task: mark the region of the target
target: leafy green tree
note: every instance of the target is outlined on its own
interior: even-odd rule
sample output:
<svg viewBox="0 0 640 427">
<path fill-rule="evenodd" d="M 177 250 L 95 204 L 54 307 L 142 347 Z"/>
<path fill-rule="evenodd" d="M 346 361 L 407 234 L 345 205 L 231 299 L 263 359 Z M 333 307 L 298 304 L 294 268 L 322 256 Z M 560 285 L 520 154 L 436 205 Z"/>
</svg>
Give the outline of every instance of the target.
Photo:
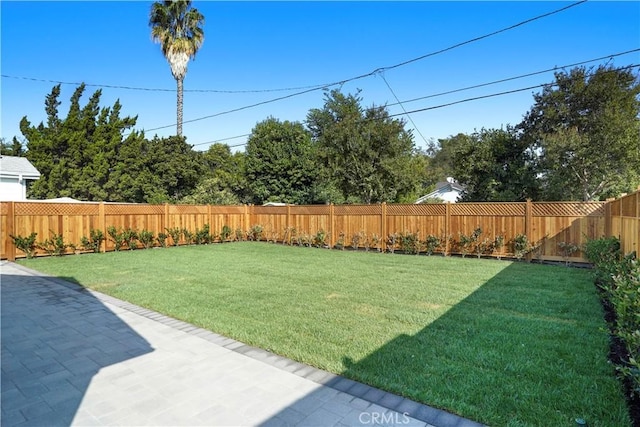
<svg viewBox="0 0 640 427">
<path fill-rule="evenodd" d="M 526 115 L 520 127 L 532 145 L 541 151 L 542 178 L 545 198 L 553 200 L 592 200 L 613 196 L 622 191 L 633 191 L 639 182 L 640 160 L 640 82 L 630 69 L 603 65 L 594 70 L 581 67 L 555 73 L 555 83 L 544 88 L 542 92 L 534 95 L 535 104 Z"/>
<path fill-rule="evenodd" d="M 184 197 L 180 203 L 191 204 L 232 205 L 236 205 L 241 203 L 239 198 L 219 177 L 215 176 L 205 178 L 198 183 L 192 193 Z"/>
<path fill-rule="evenodd" d="M 169 63 L 172 74 L 177 83 L 177 136 L 182 136 L 183 112 L 183 83 L 187 70 L 187 66 L 190 59 L 195 57 L 204 40 L 204 17 L 197 9 L 193 8 L 191 0 L 166 0 L 161 2 L 154 2 L 151 7 L 149 23 L 153 40 L 161 45 L 162 52 Z"/>
<path fill-rule="evenodd" d="M 315 159 L 315 154 L 310 135 L 301 123 L 297 122 L 281 121 L 271 117 L 257 124 L 247 142 L 246 151 L 245 168 L 248 187 L 253 203 L 261 204 L 268 201 L 274 201 L 301 204 L 312 203 L 314 197 L 312 190 L 318 174 Z"/>
<path fill-rule="evenodd" d="M 206 166 L 205 178 L 200 182 L 212 191 L 216 189 L 221 192 L 220 196 L 224 203 L 220 202 L 214 204 L 233 204 L 241 202 L 247 203 L 251 201 L 248 194 L 247 181 L 245 175 L 245 162 L 246 154 L 243 152 L 238 152 L 232 153 L 230 148 L 227 144 L 217 143 L 210 146 L 208 150 L 202 154 L 202 160 Z"/>
<path fill-rule="evenodd" d="M 336 89 L 325 94 L 325 103 L 323 109 L 311 109 L 307 116 L 307 125 L 311 132 L 313 139 L 318 145 L 319 160 L 323 167 L 323 179 L 326 184 L 325 189 L 337 189 L 346 201 L 362 203 L 390 202 L 400 200 L 404 195 L 416 193 L 416 189 L 419 185 L 419 178 L 413 174 L 412 159 L 414 152 L 414 146 L 412 134 L 404 129 L 404 121 L 391 118 L 384 107 L 362 108 L 361 103 L 362 99 L 357 95 L 345 95 Z"/>
<path fill-rule="evenodd" d="M 45 99 L 47 122 L 33 127 L 25 115 L 21 121 L 20 128 L 27 142 L 27 157 L 41 173 L 41 178 L 33 183 L 29 189 L 29 198 L 52 198 L 66 196 L 86 200 L 106 200 L 119 201 L 120 199 L 110 192 L 108 182 L 121 156 L 119 151 L 141 143 L 143 136 L 134 130 L 124 139 L 123 132 L 133 127 L 136 121 L 135 117 L 120 118 L 121 105 L 117 100 L 113 107 L 99 108 L 100 90 L 96 91 L 84 107 L 80 107 L 80 100 L 85 89 L 85 85 L 80 85 L 74 92 L 70 100 L 69 114 L 62 120 L 58 113 L 60 90 L 60 85 L 56 85 Z"/>
<path fill-rule="evenodd" d="M 184 137 L 176 136 L 161 138 L 155 137 L 146 146 L 147 171 L 152 176 L 144 177 L 143 182 L 154 182 L 144 191 L 146 201 L 152 201 L 156 202 L 167 201 L 176 202 L 193 191 L 205 171 L 204 165 L 197 154 L 193 150 L 191 145 L 187 144 Z"/>
<path fill-rule="evenodd" d="M 466 187 L 461 197 L 461 201 L 522 201 L 528 198 L 538 199 L 538 185 L 536 179 L 535 156 L 525 141 L 519 137 L 516 130 L 511 126 L 505 129 L 483 129 L 470 135 L 459 134 L 451 138 L 443 144 L 450 150 L 453 175 L 460 183 Z"/>
<path fill-rule="evenodd" d="M 0 139 L 0 155 L 15 156 L 20 157 L 24 156 L 25 152 L 23 145 L 18 139 L 14 136 L 11 143 L 5 142 L 5 139 L 3 138 Z"/>
</svg>

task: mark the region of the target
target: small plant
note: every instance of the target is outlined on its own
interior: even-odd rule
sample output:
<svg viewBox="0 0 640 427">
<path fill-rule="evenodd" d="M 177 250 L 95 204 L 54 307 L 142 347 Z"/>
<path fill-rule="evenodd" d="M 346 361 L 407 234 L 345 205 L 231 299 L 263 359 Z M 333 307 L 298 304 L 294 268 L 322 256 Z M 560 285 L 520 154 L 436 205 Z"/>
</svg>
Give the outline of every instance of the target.
<svg viewBox="0 0 640 427">
<path fill-rule="evenodd" d="M 239 227 L 235 229 L 234 236 L 234 240 L 239 242 L 244 241 L 247 239 L 247 234 Z"/>
<path fill-rule="evenodd" d="M 487 238 L 485 238 L 480 242 L 476 242 L 475 250 L 477 258 L 482 258 L 480 257 L 484 254 L 489 254 L 493 252 L 493 241 L 492 241 Z"/>
<path fill-rule="evenodd" d="M 161 232 L 160 232 L 156 238 L 157 243 L 158 243 L 161 248 L 166 248 L 167 246 L 167 240 L 169 236 L 168 234 Z"/>
<path fill-rule="evenodd" d="M 379 235 L 374 233 L 374 234 L 371 235 L 371 240 L 370 238 L 371 244 L 371 246 L 375 248 L 379 253 L 381 250 L 380 243 L 381 245 L 381 239 Z"/>
<path fill-rule="evenodd" d="M 19 235 L 17 236 L 10 235 L 16 248 L 25 253 L 26 257 L 30 259 L 34 257 L 37 247 L 36 241 L 37 233 L 33 231 L 29 236 L 25 237 Z"/>
<path fill-rule="evenodd" d="M 391 253 L 395 253 L 396 247 L 398 240 L 399 236 L 397 233 L 393 233 L 388 235 L 386 241 L 387 246 L 387 250 Z"/>
<path fill-rule="evenodd" d="M 286 227 L 284 230 L 283 239 L 282 243 L 284 244 L 291 245 L 295 238 L 297 233 L 297 231 L 295 227 Z"/>
<path fill-rule="evenodd" d="M 363 233 L 361 232 L 357 232 L 359 233 L 355 233 L 351 238 L 351 248 L 354 250 L 358 250 L 360 243 L 363 237 Z"/>
<path fill-rule="evenodd" d="M 569 259 L 574 253 L 578 251 L 578 246 L 570 242 L 559 242 L 558 245 L 560 249 L 561 256 L 563 257 L 566 266 L 569 266 Z"/>
<path fill-rule="evenodd" d="M 65 243 L 62 234 L 57 234 L 50 229 L 51 237 L 38 245 L 39 248 L 45 251 L 48 255 L 53 256 L 62 256 L 71 245 Z"/>
<path fill-rule="evenodd" d="M 120 251 L 125 244 L 124 236 L 121 229 L 116 229 L 116 227 L 112 225 L 107 228 L 107 232 L 111 240 L 114 244 L 114 251 Z"/>
<path fill-rule="evenodd" d="M 210 228 L 209 224 L 205 224 L 202 229 L 196 229 L 194 237 L 195 243 L 196 244 L 198 245 L 203 244 L 207 244 L 211 242 Z"/>
<path fill-rule="evenodd" d="M 442 241 L 441 240 L 438 236 L 432 235 L 428 235 L 424 241 L 423 242 L 423 243 L 425 250 L 426 255 L 429 256 L 433 254 L 441 245 Z"/>
<path fill-rule="evenodd" d="M 261 225 L 255 225 L 251 227 L 247 233 L 247 236 L 248 240 L 253 241 L 258 241 L 262 239 L 263 233 L 263 226 Z"/>
<path fill-rule="evenodd" d="M 319 229 L 316 233 L 313 239 L 313 245 L 318 248 L 322 248 L 326 246 L 326 242 L 327 234 L 323 229 Z"/>
<path fill-rule="evenodd" d="M 144 229 L 139 233 L 138 239 L 145 249 L 149 249 L 149 248 L 153 247 L 155 238 L 154 233 L 148 230 Z"/>
<path fill-rule="evenodd" d="M 340 250 L 344 250 L 345 246 L 345 233 L 341 231 L 339 234 L 339 237 L 336 243 L 335 247 Z"/>
<path fill-rule="evenodd" d="M 175 227 L 171 228 L 166 228 L 167 234 L 171 237 L 173 246 L 178 246 L 179 244 L 182 233 L 181 229 L 178 227 Z"/>
<path fill-rule="evenodd" d="M 101 230 L 97 229 L 90 229 L 90 235 L 88 239 L 85 235 L 81 239 L 81 245 L 83 249 L 91 251 L 95 253 L 99 253 L 102 241 L 105 240 L 104 234 Z"/>
<path fill-rule="evenodd" d="M 124 229 L 122 233 L 123 235 L 123 239 L 129 250 L 133 250 L 137 248 L 138 232 L 137 234 L 136 230 L 129 228 Z"/>
<path fill-rule="evenodd" d="M 467 235 L 461 232 L 459 234 L 459 248 L 461 252 L 463 258 L 465 258 L 467 254 L 469 254 L 474 247 L 479 237 L 482 232 L 481 228 L 476 228 L 471 235 Z"/>
<path fill-rule="evenodd" d="M 494 252 L 497 252 L 497 257 L 499 261 L 501 258 L 502 249 L 504 246 L 504 235 L 496 235 L 493 242 L 492 247 Z"/>
<path fill-rule="evenodd" d="M 407 232 L 398 234 L 399 248 L 406 254 L 419 254 L 421 246 L 418 233 Z"/>
<path fill-rule="evenodd" d="M 233 230 L 228 225 L 224 225 L 219 235 L 219 239 L 221 243 L 228 241 L 231 236 L 233 232 Z"/>
<path fill-rule="evenodd" d="M 513 251 L 514 255 L 517 260 L 521 260 L 526 254 L 530 252 L 531 246 L 527 236 L 523 234 L 518 234 L 512 239 Z"/>
<path fill-rule="evenodd" d="M 195 235 L 194 233 L 185 228 L 184 227 L 181 231 L 184 238 L 185 242 L 186 245 L 190 245 L 193 244 Z"/>
</svg>

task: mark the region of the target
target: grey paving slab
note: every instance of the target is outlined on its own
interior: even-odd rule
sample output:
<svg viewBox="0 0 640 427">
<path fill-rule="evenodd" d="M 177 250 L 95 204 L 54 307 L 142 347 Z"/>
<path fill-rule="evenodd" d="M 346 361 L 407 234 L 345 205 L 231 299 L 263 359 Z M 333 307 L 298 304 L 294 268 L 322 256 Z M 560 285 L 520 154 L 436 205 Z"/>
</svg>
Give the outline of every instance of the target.
<svg viewBox="0 0 640 427">
<path fill-rule="evenodd" d="M 379 426 L 439 427 L 452 426 L 474 427 L 479 424 L 342 377 L 278 356 L 169 317 L 34 271 L 14 263 L 2 262 L 0 266 L 2 356 L 2 426 L 55 425 L 100 426 Z"/>
</svg>

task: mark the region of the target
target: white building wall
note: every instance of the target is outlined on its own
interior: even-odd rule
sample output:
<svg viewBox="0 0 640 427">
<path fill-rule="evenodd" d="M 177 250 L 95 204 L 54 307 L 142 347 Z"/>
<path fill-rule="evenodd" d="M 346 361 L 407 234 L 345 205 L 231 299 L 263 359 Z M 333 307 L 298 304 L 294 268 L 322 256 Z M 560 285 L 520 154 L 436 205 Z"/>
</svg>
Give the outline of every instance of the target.
<svg viewBox="0 0 640 427">
<path fill-rule="evenodd" d="M 2 177 L 0 180 L 0 201 L 17 201 L 26 200 L 26 180 L 23 180 L 20 184 L 18 177 L 12 178 L 8 178 Z"/>
</svg>

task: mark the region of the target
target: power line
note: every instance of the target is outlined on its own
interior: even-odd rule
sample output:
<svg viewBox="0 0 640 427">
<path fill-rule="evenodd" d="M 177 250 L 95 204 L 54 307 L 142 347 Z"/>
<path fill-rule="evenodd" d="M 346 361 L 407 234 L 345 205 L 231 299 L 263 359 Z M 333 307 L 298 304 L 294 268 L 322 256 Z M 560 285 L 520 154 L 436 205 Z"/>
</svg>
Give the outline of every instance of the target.
<svg viewBox="0 0 640 427">
<path fill-rule="evenodd" d="M 414 128 L 418 133 L 426 144 L 428 145 L 428 143 L 426 139 L 421 132 L 413 120 L 411 116 L 407 113 L 405 108 L 404 106 L 396 95 L 386 79 L 383 72 L 381 72 L 380 75 L 388 88 L 410 121 L 414 127 Z"/>
<path fill-rule="evenodd" d="M 56 80 L 35 78 L 31 77 L 1 74 L 0 76 L 4 78 L 18 79 L 38 82 L 42 82 L 78 86 L 82 84 L 88 87 L 94 87 L 142 91 L 157 92 L 176 92 L 176 89 L 152 88 L 138 87 L 117 85 L 101 84 L 94 84 L 79 82 L 68 82 Z M 183 89 L 183 92 L 198 93 L 219 93 L 232 94 L 255 93 L 277 92 L 284 91 L 289 91 L 314 88 L 319 89 L 325 87 L 327 84 L 312 85 L 296 87 L 269 89 L 237 90 L 200 89 Z"/>
<path fill-rule="evenodd" d="M 184 123 L 191 123 L 232 113 L 297 96 L 322 89 L 327 89 L 332 86 L 341 85 L 353 81 L 372 76 L 382 71 L 394 69 L 423 59 L 443 53 L 468 44 L 508 31 L 543 18 L 559 13 L 586 2 L 588 0 L 582 0 L 577 2 L 555 10 L 520 22 L 493 32 L 450 46 L 446 48 L 420 56 L 394 65 L 378 68 L 368 73 L 331 83 L 319 85 L 304 86 L 305 90 L 284 96 L 238 108 L 193 119 L 182 122 Z M 156 89 L 148 88 L 135 88 L 128 86 L 102 85 L 91 84 L 86 86 L 91 86 L 132 89 L 151 91 L 156 91 Z M 176 122 L 169 125 L 146 129 L 146 131 L 151 131 L 158 130 L 175 126 Z M 3 74 L 2 77 L 15 78 L 22 78 Z M 26 78 L 23 79 L 38 81 L 40 79 Z M 57 82 L 63 84 L 73 84 L 68 82 Z M 292 90 L 295 88 L 286 88 L 281 90 Z M 273 90 L 261 90 L 264 91 L 275 91 Z M 50 82 L 56 82 L 52 80 L 47 80 Z M 161 91 L 168 91 L 165 88 Z"/>
<path fill-rule="evenodd" d="M 427 111 L 446 107 L 458 104 L 477 100 L 525 91 L 528 90 L 545 87 L 557 86 L 557 83 L 544 83 L 546 84 L 541 84 L 524 88 L 505 91 L 497 93 L 479 96 L 451 102 L 430 107 L 408 111 L 409 112 L 398 113 L 389 115 L 388 117 L 396 117 L 401 115 Z M 640 66 L 640 64 L 633 64 L 628 66 L 616 69 L 615 71 L 624 70 L 634 68 Z M 592 76 L 592 74 L 587 76 Z"/>
<path fill-rule="evenodd" d="M 219 143 L 219 142 L 231 140 L 243 137 L 246 137 L 251 135 L 251 133 L 247 133 L 249 134 L 246 134 L 230 137 L 219 139 L 204 142 L 195 144 L 192 144 L 192 146 L 206 145 L 207 144 Z M 228 147 L 232 147 L 239 146 L 241 145 L 231 145 Z"/>
<path fill-rule="evenodd" d="M 513 77 L 506 78 L 489 82 L 443 92 L 433 94 L 402 101 L 402 103 L 409 103 L 421 100 L 455 93 L 487 86 L 537 75 L 546 73 L 560 69 L 581 65 L 605 59 L 609 59 L 623 55 L 640 51 L 640 48 L 638 48 L 623 52 L 609 55 L 593 59 L 551 68 L 544 70 L 529 73 Z M 387 106 L 391 106 L 400 105 L 399 101 L 395 103 L 387 104 Z"/>
<path fill-rule="evenodd" d="M 340 85 L 341 86 L 349 82 L 369 77 L 383 71 L 393 69 L 433 56 L 440 54 L 471 43 L 511 30 L 531 22 L 559 13 L 586 2 L 588 0 L 582 0 L 561 8 L 520 22 L 510 26 L 451 46 L 443 49 L 420 56 L 391 66 L 378 68 L 368 73 L 321 86 L 318 86 L 285 96 L 230 110 L 185 121 L 183 123 L 190 123 L 240 111 L 262 105 L 274 102 L 315 91 L 321 89 L 326 89 L 332 86 Z M 149 129 L 146 131 L 152 131 L 176 126 L 175 122 L 169 125 Z"/>
<path fill-rule="evenodd" d="M 385 117 L 394 117 L 443 108 L 463 103 L 505 95 L 546 87 L 550 87 L 557 86 L 557 83 L 545 83 L 537 85 L 506 91 L 473 97 L 451 102 L 423 108 L 407 111 L 403 109 L 402 113 L 391 114 Z M 640 64 L 634 64 L 623 67 L 612 70 L 609 72 L 613 72 L 640 67 Z M 377 120 L 374 118 L 361 119 L 364 121 Z M 246 143 L 231 146 L 234 147 L 246 145 Z M 587 74 L 585 77 L 593 76 L 595 74 Z M 251 134 L 241 135 L 243 136 L 247 136 Z"/>
<path fill-rule="evenodd" d="M 317 90 L 341 84 L 371 76 L 377 73 L 397 68 L 433 56 L 485 39 L 516 28 L 546 17 L 559 13 L 588 1 L 589 0 L 582 0 L 558 9 L 520 22 L 493 32 L 471 39 L 453 45 L 394 65 L 378 68 L 368 73 L 364 74 L 337 82 L 295 87 L 268 89 L 236 90 L 202 89 L 183 89 L 183 92 L 200 93 L 224 93 L 228 94 L 243 93 L 263 93 L 283 91 L 304 90 L 308 89 Z M 157 92 L 176 92 L 177 89 L 151 88 L 103 84 L 85 84 L 85 86 L 118 89 Z M 49 79 L 42 79 L 30 77 L 16 76 L 1 74 L 0 76 L 4 78 L 20 79 L 25 80 L 78 86 L 83 83 L 75 82 L 68 82 Z"/>
</svg>

